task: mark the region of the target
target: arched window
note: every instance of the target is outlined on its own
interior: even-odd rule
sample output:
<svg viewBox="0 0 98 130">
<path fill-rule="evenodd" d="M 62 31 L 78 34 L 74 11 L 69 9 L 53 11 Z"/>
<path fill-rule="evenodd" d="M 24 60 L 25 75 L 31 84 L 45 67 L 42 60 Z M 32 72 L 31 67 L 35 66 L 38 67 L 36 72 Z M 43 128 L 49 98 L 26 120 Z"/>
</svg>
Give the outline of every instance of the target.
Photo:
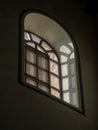
<svg viewBox="0 0 98 130">
<path fill-rule="evenodd" d="M 82 112 L 83 110 L 82 98 L 81 97 L 82 93 L 80 83 L 79 66 L 76 46 L 71 39 L 68 33 L 64 30 L 62 26 L 52 19 L 40 13 L 36 12 L 28 12 L 23 15 L 22 37 L 22 41 L 21 52 L 22 50 L 21 63 L 21 79 L 22 83 L 43 93 L 64 104 L 66 104 L 71 107 Z"/>
</svg>

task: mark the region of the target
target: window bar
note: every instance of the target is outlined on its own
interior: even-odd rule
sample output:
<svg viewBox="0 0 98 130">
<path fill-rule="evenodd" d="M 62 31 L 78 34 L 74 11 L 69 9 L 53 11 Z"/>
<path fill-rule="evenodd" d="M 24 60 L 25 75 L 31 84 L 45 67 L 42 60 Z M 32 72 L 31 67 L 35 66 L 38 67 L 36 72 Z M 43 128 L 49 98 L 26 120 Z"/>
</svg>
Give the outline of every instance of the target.
<svg viewBox="0 0 98 130">
<path fill-rule="evenodd" d="M 60 91 L 60 99 L 63 99 L 63 95 L 62 84 L 62 79 L 61 72 L 61 68 L 60 59 L 58 59 L 58 65 L 59 77 L 59 83 L 60 87 L 59 85 Z"/>
<path fill-rule="evenodd" d="M 41 38 L 39 45 L 41 46 L 43 40 Z"/>
<path fill-rule="evenodd" d="M 29 34 L 31 42 L 33 41 L 30 33 Z"/>
<path fill-rule="evenodd" d="M 38 80 L 38 57 L 37 48 L 37 44 L 35 44 L 36 54 L 36 77 Z M 38 81 L 37 83 L 37 88 L 38 86 Z"/>
<path fill-rule="evenodd" d="M 71 73 L 71 62 L 70 64 L 71 60 L 68 65 L 68 78 L 69 90 L 69 103 L 73 105 L 72 92 L 72 85 L 71 80 L 72 82 Z M 69 58 L 68 60 L 70 60 Z"/>
<path fill-rule="evenodd" d="M 50 57 L 48 60 L 49 62 L 49 66 L 48 64 L 49 70 L 49 74 L 48 72 L 49 77 L 49 94 L 51 94 L 51 85 L 50 84 L 51 84 L 50 71 Z"/>
<path fill-rule="evenodd" d="M 25 79 L 24 79 L 26 83 L 26 47 L 24 47 L 24 51 L 25 55 L 24 64 L 25 75 Z"/>
</svg>

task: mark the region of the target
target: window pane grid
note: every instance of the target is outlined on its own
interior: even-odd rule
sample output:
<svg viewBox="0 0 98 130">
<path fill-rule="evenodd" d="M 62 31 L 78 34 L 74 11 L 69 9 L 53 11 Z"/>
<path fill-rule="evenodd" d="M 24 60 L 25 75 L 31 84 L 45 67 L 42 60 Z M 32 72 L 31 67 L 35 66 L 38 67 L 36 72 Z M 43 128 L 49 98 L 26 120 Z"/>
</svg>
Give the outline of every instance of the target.
<svg viewBox="0 0 98 130">
<path fill-rule="evenodd" d="M 42 76 L 39 76 L 39 74 L 38 74 L 39 72 L 38 72 L 38 69 L 43 70 L 45 74 L 46 73 L 48 75 L 49 71 L 43 68 L 42 68 L 38 66 L 38 55 L 39 55 L 39 52 L 38 51 L 33 51 L 34 54 L 36 54 L 36 64 L 31 62 L 31 61 L 28 61 L 28 59 L 26 58 L 27 56 L 26 52 L 25 53 L 26 55 L 25 55 L 25 59 L 24 60 L 25 60 L 25 64 L 27 64 L 27 63 L 31 65 L 36 67 L 36 76 L 33 75 L 32 73 L 29 71 L 29 73 L 27 71 L 25 71 L 27 75 L 27 74 L 31 76 L 32 75 L 32 77 L 34 79 L 35 76 L 35 82 L 37 80 L 37 87 L 39 82 L 43 83 L 44 84 L 45 82 L 49 82 L 47 78 L 47 81 L 45 81 L 45 79 L 41 79 L 42 80 L 38 79 L 40 77 L 41 78 Z M 27 44 L 25 50 L 30 50 L 31 52 L 32 48 L 28 46 Z M 44 55 L 41 52 L 40 54 L 42 54 L 41 56 L 44 57 L 46 59 L 48 58 Z M 49 86 L 49 84 L 45 84 L 46 86 Z M 37 46 L 34 47 L 37 48 Z M 44 77 L 46 77 L 45 75 Z M 29 73 L 31 73 L 29 74 Z M 49 76 L 48 76 L 49 77 Z M 44 80 L 44 81 L 43 80 Z"/>
<path fill-rule="evenodd" d="M 78 98 L 77 87 L 76 71 L 75 56 L 71 54 L 73 53 L 74 55 L 74 48 L 70 47 L 67 45 L 65 45 L 61 46 L 60 51 L 59 49 L 61 58 L 59 62 L 59 58 L 55 52 L 49 44 L 45 41 L 36 35 L 28 32 L 25 35 L 25 41 L 26 41 L 24 45 L 25 47 L 24 53 L 25 53 L 24 61 L 25 67 L 24 65 L 25 75 L 25 81 L 30 84 L 58 98 L 62 99 L 62 100 L 75 106 L 79 106 L 79 102 L 77 96 Z M 68 83 L 64 80 L 68 79 Z M 31 78 L 26 78 L 29 77 Z"/>
<path fill-rule="evenodd" d="M 32 50 L 35 55 L 36 53 L 36 63 L 32 63 L 32 62 L 25 58 L 26 62 L 27 62 L 36 67 L 36 77 L 32 76 L 28 74 L 30 76 L 31 76 L 34 81 L 36 81 L 37 85 L 37 87 L 39 87 L 41 89 L 39 86 L 39 83 L 44 84 L 42 85 L 43 87 L 43 91 L 48 91 L 48 89 L 45 88 L 44 85 L 48 87 L 49 88 L 49 93 L 59 98 L 61 97 L 61 93 L 60 78 L 60 72 L 58 68 L 58 60 L 56 56 L 51 47 L 49 46 L 46 46 L 45 42 L 44 44 L 42 44 L 43 42 L 40 43 L 41 47 L 43 50 L 38 50 L 38 46 L 39 48 L 38 43 L 37 45 L 35 41 L 32 42 L 36 45 L 34 46 L 33 44 L 31 47 L 31 43 L 29 46 L 29 44 L 25 44 L 25 47 L 31 51 Z M 53 67 L 57 66 L 56 69 L 58 70 L 51 69 L 50 62 L 48 62 L 48 65 L 46 62 L 46 66 L 48 66 L 48 68 L 45 67 L 45 64 L 44 65 L 42 60 L 42 64 L 39 59 L 42 59 L 38 57 L 41 56 L 45 63 L 45 59 L 48 61 L 51 61 L 55 66 Z M 50 85 L 55 84 L 53 83 L 51 84 L 50 75 L 54 75 L 56 79 L 57 76 L 57 81 L 59 85 L 59 86 L 52 86 Z M 43 72 L 47 74 L 48 79 L 45 79 L 46 76 L 45 75 L 43 80 L 42 78 L 41 80 L 42 76 L 39 76 L 39 69 Z M 47 49 L 46 53 L 47 52 L 51 55 L 49 57 L 48 55 L 46 56 L 47 55 L 43 52 L 42 52 L 44 49 L 44 46 L 43 46 L 45 43 L 45 48 L 47 48 Z M 51 52 L 53 53 L 49 52 L 47 51 L 53 51 Z M 51 50 L 49 50 L 50 48 L 51 48 Z M 53 93 L 54 90 L 54 95 Z"/>
</svg>

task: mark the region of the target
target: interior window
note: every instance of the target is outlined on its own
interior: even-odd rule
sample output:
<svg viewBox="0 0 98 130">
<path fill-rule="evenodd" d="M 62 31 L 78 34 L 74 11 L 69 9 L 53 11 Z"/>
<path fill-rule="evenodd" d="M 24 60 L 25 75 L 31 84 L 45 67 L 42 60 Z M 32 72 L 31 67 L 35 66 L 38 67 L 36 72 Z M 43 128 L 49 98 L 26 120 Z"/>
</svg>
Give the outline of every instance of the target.
<svg viewBox="0 0 98 130">
<path fill-rule="evenodd" d="M 64 104 L 66 104 L 77 109 L 77 110 L 82 111 L 82 105 L 81 96 L 82 94 L 80 86 L 79 69 L 78 59 L 77 54 L 77 50 L 75 46 L 67 32 L 64 30 L 62 26 L 52 19 L 44 15 L 39 13 L 32 12 L 27 14 L 25 14 L 23 20 L 24 20 L 23 31 L 22 40 L 23 38 L 22 45 L 22 81 L 29 86 L 37 89 L 43 93 L 47 93 L 50 97 L 55 99 Z"/>
</svg>

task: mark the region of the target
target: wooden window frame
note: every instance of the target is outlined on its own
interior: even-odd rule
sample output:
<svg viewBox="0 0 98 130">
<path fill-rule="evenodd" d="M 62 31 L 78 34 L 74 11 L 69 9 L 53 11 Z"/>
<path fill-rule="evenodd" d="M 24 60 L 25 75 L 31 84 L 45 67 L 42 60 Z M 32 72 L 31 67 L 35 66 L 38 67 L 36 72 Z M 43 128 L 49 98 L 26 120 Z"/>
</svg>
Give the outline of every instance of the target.
<svg viewBox="0 0 98 130">
<path fill-rule="evenodd" d="M 24 17 L 28 14 L 32 12 L 36 12 L 46 15 L 48 15 L 41 12 L 32 10 L 28 10 L 27 12 L 27 9 L 25 13 L 24 11 L 20 20 L 22 26 L 19 28 L 21 28 L 20 33 L 19 33 L 21 37 L 20 38 L 21 44 L 19 46 L 19 74 L 18 78 L 19 76 L 18 80 L 19 78 L 19 83 L 23 84 L 26 87 L 28 87 L 45 95 L 55 100 L 56 101 L 61 103 L 65 105 L 66 106 L 67 106 L 80 113 L 85 115 L 84 103 L 83 92 L 82 84 L 81 79 L 80 63 L 78 52 L 78 49 L 73 38 L 72 37 L 72 36 L 66 28 L 66 30 L 71 39 L 74 44 L 75 49 L 76 61 L 77 61 L 76 66 L 79 69 L 75 70 L 77 71 L 76 73 L 78 77 L 77 81 L 78 81 L 79 86 L 78 87 L 80 91 L 79 92 L 79 97 L 81 101 L 81 106 L 78 108 L 62 100 L 63 96 L 62 97 L 62 92 L 61 95 L 62 98 L 60 99 L 52 95 L 47 93 L 42 90 L 37 88 L 32 85 L 29 84 L 24 81 L 24 57 L 23 59 L 24 53 Z M 60 24 L 64 29 L 65 27 L 63 26 L 55 20 L 58 24 Z M 42 37 L 40 43 L 41 45 L 42 40 L 44 40 Z M 61 75 L 61 66 L 59 72 Z M 32 80 L 32 78 L 29 74 L 28 77 L 30 77 Z M 32 33 L 32 32 L 25 30 L 28 32 Z M 28 42 L 33 42 L 29 40 L 28 40 Z M 61 86 L 62 86 L 62 84 L 61 82 L 60 81 Z M 62 88 L 63 87 L 61 87 L 61 91 L 62 91 Z M 60 76 L 60 80 L 61 81 L 61 77 Z M 49 17 L 51 18 L 50 15 Z M 59 62 L 60 64 L 60 59 Z M 34 80 L 36 80 L 35 78 Z M 52 59 L 51 60 L 52 62 Z"/>
</svg>

